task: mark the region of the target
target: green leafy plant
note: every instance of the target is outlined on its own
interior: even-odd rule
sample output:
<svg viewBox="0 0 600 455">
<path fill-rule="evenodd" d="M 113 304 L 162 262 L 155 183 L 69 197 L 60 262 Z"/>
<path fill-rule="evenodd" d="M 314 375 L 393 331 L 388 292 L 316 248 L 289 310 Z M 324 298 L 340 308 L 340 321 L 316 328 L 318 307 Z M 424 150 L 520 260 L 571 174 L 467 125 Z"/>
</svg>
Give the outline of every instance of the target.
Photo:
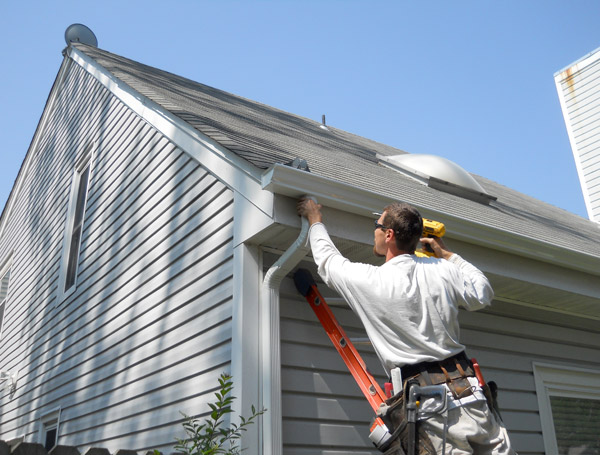
<svg viewBox="0 0 600 455">
<path fill-rule="evenodd" d="M 264 413 L 266 409 L 257 411 L 255 407 L 251 406 L 251 414 L 247 419 L 240 415 L 240 425 L 230 423 L 229 427 L 225 427 L 226 416 L 232 412 L 231 406 L 236 397 L 232 396 L 233 385 L 232 376 L 222 373 L 219 379 L 220 390 L 215 393 L 216 401 L 208 404 L 211 410 L 209 416 L 203 420 L 198 417 L 191 417 L 184 415 L 185 419 L 183 426 L 187 435 L 187 439 L 177 439 L 176 449 L 186 455 L 214 455 L 218 454 L 237 455 L 243 450 L 238 445 L 243 432 L 247 431 L 246 427 L 252 424 L 256 418 Z"/>
</svg>

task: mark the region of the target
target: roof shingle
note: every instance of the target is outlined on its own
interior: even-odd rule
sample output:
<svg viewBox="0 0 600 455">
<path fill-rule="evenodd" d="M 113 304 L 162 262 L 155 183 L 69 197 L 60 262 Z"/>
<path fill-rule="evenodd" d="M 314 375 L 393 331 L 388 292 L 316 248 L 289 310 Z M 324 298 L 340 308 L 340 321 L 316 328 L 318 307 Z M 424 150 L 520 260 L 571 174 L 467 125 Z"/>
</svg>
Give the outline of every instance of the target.
<svg viewBox="0 0 600 455">
<path fill-rule="evenodd" d="M 529 237 L 600 258 L 600 225 L 479 176 L 473 175 L 489 195 L 497 196 L 497 200 L 485 205 L 430 188 L 379 163 L 376 154 L 389 155 L 406 153 L 395 148 L 328 126 L 328 131 L 321 128 L 318 122 L 276 109 L 128 59 L 90 46 L 75 44 L 77 48 L 126 84 L 258 168 L 265 169 L 276 163 L 287 163 L 298 157 L 306 159 L 312 173 L 389 197 L 515 234 Z"/>
</svg>

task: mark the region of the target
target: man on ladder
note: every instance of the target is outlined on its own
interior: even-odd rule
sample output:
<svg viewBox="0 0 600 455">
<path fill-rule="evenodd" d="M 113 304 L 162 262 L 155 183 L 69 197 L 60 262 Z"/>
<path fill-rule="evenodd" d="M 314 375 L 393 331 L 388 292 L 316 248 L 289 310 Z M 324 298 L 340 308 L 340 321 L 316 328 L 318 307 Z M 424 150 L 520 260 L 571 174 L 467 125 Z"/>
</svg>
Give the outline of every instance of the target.
<svg viewBox="0 0 600 455">
<path fill-rule="evenodd" d="M 415 389 L 443 384 L 447 391 L 447 405 L 444 413 L 431 415 L 419 425 L 416 448 L 420 454 L 514 454 L 502 422 L 492 411 L 476 377 L 472 364 L 459 341 L 458 305 L 473 311 L 491 304 L 493 292 L 488 280 L 477 268 L 449 250 L 440 238 L 421 238 L 424 223 L 417 210 L 407 204 L 395 203 L 388 205 L 375 221 L 373 254 L 386 259 L 382 266 L 354 263 L 343 257 L 333 244 L 322 221 L 321 206 L 310 199 L 301 199 L 297 207 L 299 215 L 306 217 L 310 225 L 309 238 L 314 259 L 320 276 L 327 285 L 341 295 L 361 320 L 383 366 L 390 377 L 401 375 L 404 392 L 397 389 L 383 418 L 398 428 L 412 411 L 406 409 L 410 385 L 414 383 Z M 419 241 L 432 249 L 437 257 L 416 257 L 415 251 Z M 403 450 L 416 444 L 407 440 L 408 432 L 399 432 Z M 391 447 L 388 453 L 402 453 L 400 449 Z"/>
</svg>

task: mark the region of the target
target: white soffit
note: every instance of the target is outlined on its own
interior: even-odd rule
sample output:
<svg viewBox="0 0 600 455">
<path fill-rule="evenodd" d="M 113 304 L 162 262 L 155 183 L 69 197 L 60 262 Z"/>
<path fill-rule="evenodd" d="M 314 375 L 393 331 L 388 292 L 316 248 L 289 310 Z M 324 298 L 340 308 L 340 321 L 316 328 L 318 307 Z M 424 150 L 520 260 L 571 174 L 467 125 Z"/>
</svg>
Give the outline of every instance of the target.
<svg viewBox="0 0 600 455">
<path fill-rule="evenodd" d="M 475 180 L 473 176 L 460 166 L 452 161 L 439 156 L 428 154 L 403 154 L 390 156 L 378 155 L 379 160 L 390 167 L 423 183 L 430 187 L 472 200 L 488 204 L 497 198 L 486 193 L 482 186 Z"/>
</svg>

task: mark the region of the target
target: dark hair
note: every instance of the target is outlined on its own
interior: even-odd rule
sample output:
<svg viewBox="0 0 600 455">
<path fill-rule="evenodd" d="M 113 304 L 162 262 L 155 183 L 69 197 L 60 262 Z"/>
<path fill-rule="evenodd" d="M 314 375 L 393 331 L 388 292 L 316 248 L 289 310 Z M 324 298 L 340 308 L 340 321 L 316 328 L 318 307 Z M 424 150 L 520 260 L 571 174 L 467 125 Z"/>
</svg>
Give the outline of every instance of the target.
<svg viewBox="0 0 600 455">
<path fill-rule="evenodd" d="M 400 250 L 408 252 L 412 254 L 415 250 L 423 232 L 423 223 L 421 215 L 415 208 L 408 204 L 396 202 L 388 205 L 384 208 L 385 216 L 382 222 L 385 226 L 394 230 L 396 245 Z"/>
</svg>

